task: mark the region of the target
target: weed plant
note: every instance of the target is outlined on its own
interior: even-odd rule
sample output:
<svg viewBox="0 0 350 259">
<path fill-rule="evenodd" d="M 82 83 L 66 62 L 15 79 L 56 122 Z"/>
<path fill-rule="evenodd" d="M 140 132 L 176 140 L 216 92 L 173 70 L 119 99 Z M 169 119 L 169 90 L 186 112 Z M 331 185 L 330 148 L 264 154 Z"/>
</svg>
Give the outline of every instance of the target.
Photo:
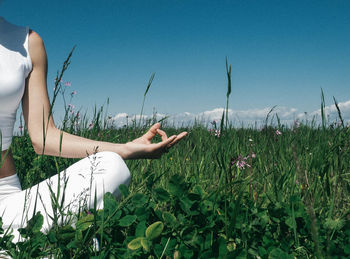
<svg viewBox="0 0 350 259">
<path fill-rule="evenodd" d="M 350 258 L 350 127 L 345 126 L 343 120 L 341 124 L 328 124 L 324 117 L 321 126 L 305 123 L 297 123 L 292 127 L 268 123 L 268 117 L 264 128 L 236 128 L 225 121 L 225 111 L 219 128 L 214 121 L 212 128 L 197 125 L 181 129 L 164 126 L 169 135 L 184 130 L 189 132 L 188 137 L 159 160 L 134 160 L 126 162 L 133 176 L 130 187 L 120 186 L 122 197 L 118 202 L 109 192 L 104 196 L 104 210 L 89 209 L 80 213 L 75 224 L 58 225 L 47 233 L 41 232 L 42 215 L 36 214 L 21 231 L 24 241 L 13 244 L 10 233 L 0 236 L 0 247 L 14 258 L 52 257 L 57 258 Z M 104 108 L 96 109 L 92 119 L 70 113 L 66 106 L 66 114 L 62 129 L 80 136 L 106 141 L 124 143 L 140 135 L 151 125 L 152 120 L 137 124 L 136 119 L 127 126 L 117 129 L 110 122 Z M 27 132 L 24 128 L 22 136 L 14 137 L 12 148 L 18 174 L 24 189 L 50 177 L 77 160 L 35 155 Z M 0 234 L 4 233 L 0 219 Z M 229 78 L 231 70 L 227 67 Z M 231 91 L 229 87 L 227 99 Z"/>
</svg>

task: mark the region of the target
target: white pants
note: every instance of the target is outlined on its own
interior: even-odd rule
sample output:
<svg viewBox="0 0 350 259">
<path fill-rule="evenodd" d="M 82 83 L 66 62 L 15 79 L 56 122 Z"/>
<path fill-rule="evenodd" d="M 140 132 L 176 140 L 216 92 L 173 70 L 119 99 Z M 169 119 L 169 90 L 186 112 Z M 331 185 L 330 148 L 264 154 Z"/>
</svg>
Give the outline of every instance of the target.
<svg viewBox="0 0 350 259">
<path fill-rule="evenodd" d="M 128 185 L 130 181 L 130 174 L 129 170 L 121 157 L 115 153 L 111 152 L 101 152 L 85 158 L 77 162 L 58 174 L 24 191 L 20 189 L 19 181 L 17 175 L 0 178 L 0 217 L 2 217 L 3 225 L 4 230 L 12 228 L 15 236 L 14 242 L 17 242 L 19 237 L 18 228 L 26 226 L 26 222 L 33 217 L 34 208 L 36 212 L 40 211 L 44 218 L 43 230 L 46 231 L 51 227 L 53 222 L 51 218 L 55 213 L 52 204 L 52 198 L 55 197 L 64 213 L 59 213 L 58 217 L 59 223 L 69 222 L 72 218 L 74 213 L 78 213 L 83 208 L 94 208 L 95 196 L 96 198 L 96 209 L 103 209 L 103 197 L 106 192 L 110 192 L 116 197 L 120 196 L 118 188 L 120 184 L 124 184 Z"/>
</svg>

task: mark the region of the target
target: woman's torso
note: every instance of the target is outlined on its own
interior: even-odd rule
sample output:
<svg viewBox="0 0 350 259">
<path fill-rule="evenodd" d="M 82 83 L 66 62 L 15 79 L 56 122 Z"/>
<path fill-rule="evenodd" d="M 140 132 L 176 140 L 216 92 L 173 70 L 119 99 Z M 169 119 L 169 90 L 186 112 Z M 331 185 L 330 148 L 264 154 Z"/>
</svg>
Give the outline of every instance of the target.
<svg viewBox="0 0 350 259">
<path fill-rule="evenodd" d="M 25 86 L 25 81 L 32 68 L 32 65 L 28 49 L 28 44 L 29 28 L 14 25 L 6 21 L 4 18 L 0 17 L 0 144 L 1 148 L 0 173 L 0 178 L 1 178 L 15 174 L 16 172 L 11 152 L 8 152 L 12 141 L 13 131 L 16 118 L 16 113 L 23 95 Z"/>
</svg>

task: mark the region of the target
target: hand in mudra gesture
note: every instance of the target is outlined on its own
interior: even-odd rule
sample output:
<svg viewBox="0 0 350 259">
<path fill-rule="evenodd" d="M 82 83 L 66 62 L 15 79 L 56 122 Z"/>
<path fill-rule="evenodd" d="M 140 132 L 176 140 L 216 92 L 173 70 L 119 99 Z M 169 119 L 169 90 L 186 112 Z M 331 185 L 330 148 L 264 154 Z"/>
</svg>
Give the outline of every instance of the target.
<svg viewBox="0 0 350 259">
<path fill-rule="evenodd" d="M 126 143 L 128 151 L 129 151 L 128 158 L 132 159 L 139 158 L 160 158 L 162 154 L 166 153 L 173 146 L 183 138 L 187 135 L 187 132 L 182 132 L 178 135 L 174 135 L 168 138 L 166 133 L 159 128 L 161 127 L 160 123 L 156 123 L 142 136 L 130 142 Z M 161 142 L 156 143 L 152 143 L 152 140 L 157 134 L 161 136 Z"/>
</svg>

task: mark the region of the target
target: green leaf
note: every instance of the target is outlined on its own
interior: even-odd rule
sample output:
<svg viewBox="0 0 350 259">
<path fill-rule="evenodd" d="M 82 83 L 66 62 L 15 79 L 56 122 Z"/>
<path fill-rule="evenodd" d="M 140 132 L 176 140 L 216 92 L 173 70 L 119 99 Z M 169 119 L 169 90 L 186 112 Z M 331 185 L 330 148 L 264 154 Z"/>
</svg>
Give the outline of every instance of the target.
<svg viewBox="0 0 350 259">
<path fill-rule="evenodd" d="M 177 197 L 182 197 L 185 191 L 183 180 L 183 178 L 178 175 L 173 175 L 169 181 L 168 185 L 168 189 L 169 193 Z"/>
<path fill-rule="evenodd" d="M 287 226 L 288 226 L 293 229 L 295 226 L 296 228 L 296 223 L 294 219 L 292 217 L 288 217 L 285 222 Z"/>
<path fill-rule="evenodd" d="M 139 221 L 143 221 L 148 219 L 150 212 L 150 211 L 149 207 L 138 207 L 140 208 L 136 208 L 135 212 L 134 210 L 134 215 L 136 215 L 138 220 Z"/>
<path fill-rule="evenodd" d="M 79 242 L 80 241 L 74 240 L 73 240 L 67 244 L 67 248 L 70 249 L 74 249 L 78 248 Z"/>
<path fill-rule="evenodd" d="M 350 245 L 349 244 L 345 246 L 344 250 L 345 254 L 350 255 Z"/>
<path fill-rule="evenodd" d="M 282 250 L 279 248 L 274 248 L 270 253 L 268 257 L 270 259 L 278 259 L 283 258 L 287 259 L 291 259 L 295 258 L 293 256 L 286 253 Z"/>
<path fill-rule="evenodd" d="M 200 185 L 196 185 L 193 189 L 193 193 L 195 193 L 201 196 L 202 197 L 206 194 L 202 187 Z"/>
<path fill-rule="evenodd" d="M 145 235 L 145 231 L 147 227 L 146 226 L 146 221 L 143 221 L 139 222 L 137 226 L 135 231 L 135 235 L 138 237 L 143 237 Z"/>
<path fill-rule="evenodd" d="M 201 204 L 202 207 L 204 212 L 212 211 L 214 206 L 213 204 L 214 203 L 208 200 L 204 200 Z"/>
<path fill-rule="evenodd" d="M 140 248 L 141 248 L 142 244 L 141 246 L 141 239 L 145 238 L 143 237 L 138 237 L 134 239 L 128 243 L 128 248 L 131 250 L 136 250 Z"/>
<path fill-rule="evenodd" d="M 117 209 L 118 205 L 118 204 L 114 196 L 109 192 L 108 192 L 104 195 L 103 200 L 105 213 L 106 211 L 109 214 L 113 212 Z"/>
<path fill-rule="evenodd" d="M 173 214 L 168 212 L 164 212 L 162 216 L 163 220 L 169 225 L 171 226 L 175 226 L 177 222 L 176 218 Z"/>
<path fill-rule="evenodd" d="M 126 197 L 130 194 L 129 193 L 128 187 L 124 184 L 120 184 L 122 185 L 119 185 L 119 189 L 121 193 L 124 197 Z"/>
<path fill-rule="evenodd" d="M 76 231 L 72 226 L 68 225 L 59 229 L 59 231 L 56 236 L 59 240 L 60 241 L 66 242 L 71 240 L 74 239 Z"/>
<path fill-rule="evenodd" d="M 56 243 L 57 241 L 56 234 L 53 229 L 51 229 L 47 236 L 47 237 L 51 244 L 52 243 Z"/>
<path fill-rule="evenodd" d="M 136 193 L 132 198 L 132 201 L 136 208 L 137 207 L 141 207 L 145 206 L 145 205 L 148 201 L 148 197 L 145 195 L 140 193 Z"/>
<path fill-rule="evenodd" d="M 144 250 L 148 252 L 150 251 L 150 248 L 152 244 L 149 240 L 143 237 L 142 239 L 141 237 L 141 244 Z"/>
<path fill-rule="evenodd" d="M 34 233 L 40 232 L 41 229 L 43 224 L 43 217 L 40 212 L 37 212 L 28 222 L 26 227 L 24 228 L 20 228 L 19 231 L 22 235 L 24 237 L 32 235 Z"/>
<path fill-rule="evenodd" d="M 170 200 L 170 196 L 168 192 L 165 189 L 161 188 L 156 188 L 155 190 L 154 188 L 154 193 L 156 197 L 156 199 L 157 199 L 162 202 L 166 202 Z"/>
<path fill-rule="evenodd" d="M 137 218 L 137 216 L 133 215 L 127 215 L 125 216 L 119 220 L 119 226 L 125 227 L 129 226 L 133 224 Z"/>
<path fill-rule="evenodd" d="M 80 218 L 76 224 L 76 229 L 82 231 L 86 230 L 87 229 L 91 226 L 94 221 L 94 216 L 93 214 L 89 214 L 82 218 Z"/>
<path fill-rule="evenodd" d="M 147 239 L 152 240 L 158 237 L 162 233 L 164 226 L 164 225 L 161 221 L 157 221 L 151 225 L 146 229 L 146 237 Z"/>
</svg>

